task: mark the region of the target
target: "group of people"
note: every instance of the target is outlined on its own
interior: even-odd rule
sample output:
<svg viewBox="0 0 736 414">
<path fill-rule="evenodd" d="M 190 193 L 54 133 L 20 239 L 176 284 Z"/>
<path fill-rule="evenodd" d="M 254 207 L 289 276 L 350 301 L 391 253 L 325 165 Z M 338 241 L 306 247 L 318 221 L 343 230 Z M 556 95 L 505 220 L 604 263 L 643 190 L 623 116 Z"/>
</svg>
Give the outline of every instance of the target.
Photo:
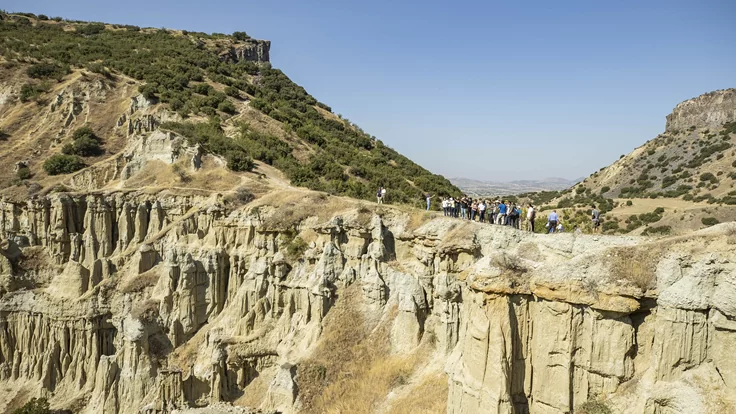
<svg viewBox="0 0 736 414">
<path fill-rule="evenodd" d="M 534 232 L 534 222 L 536 218 L 536 210 L 532 204 L 528 203 L 526 207 L 520 204 L 512 203 L 506 200 L 502 200 L 493 201 L 485 199 L 475 199 L 465 196 L 460 197 L 451 197 L 443 198 L 441 202 L 442 209 L 445 216 L 460 218 L 483 223 L 486 222 L 493 224 L 509 226 Z"/>
<path fill-rule="evenodd" d="M 466 219 L 471 221 L 486 222 L 493 224 L 509 226 L 518 229 L 535 232 L 537 210 L 530 202 L 525 205 L 513 203 L 506 200 L 499 200 L 493 201 L 486 199 L 476 199 L 466 196 L 460 197 L 449 197 L 441 199 L 441 207 L 445 216 Z M 545 227 L 547 233 L 561 233 L 566 230 L 556 210 L 552 210 L 547 216 Z M 600 229 L 600 211 L 592 204 L 592 225 L 594 233 L 598 233 Z M 430 209 L 431 196 L 426 194 L 427 210 Z M 579 227 L 576 231 L 580 231 Z"/>
<path fill-rule="evenodd" d="M 441 207 L 445 216 L 492 224 L 508 226 L 518 229 L 535 232 L 535 225 L 537 210 L 531 203 L 527 203 L 526 207 L 522 204 L 513 203 L 507 200 L 474 199 L 465 195 L 460 197 L 446 197 L 441 199 Z M 555 209 L 547 217 L 545 227 L 547 233 L 561 233 L 565 231 L 564 225 Z M 600 212 L 595 205 L 591 205 L 592 211 L 592 226 L 594 234 L 600 232 Z M 387 192 L 385 187 L 379 187 L 376 194 L 378 204 L 384 204 Z M 426 207 L 427 211 L 431 210 L 431 199 L 435 197 L 425 193 Z M 580 232 L 579 227 L 575 231 Z"/>
</svg>

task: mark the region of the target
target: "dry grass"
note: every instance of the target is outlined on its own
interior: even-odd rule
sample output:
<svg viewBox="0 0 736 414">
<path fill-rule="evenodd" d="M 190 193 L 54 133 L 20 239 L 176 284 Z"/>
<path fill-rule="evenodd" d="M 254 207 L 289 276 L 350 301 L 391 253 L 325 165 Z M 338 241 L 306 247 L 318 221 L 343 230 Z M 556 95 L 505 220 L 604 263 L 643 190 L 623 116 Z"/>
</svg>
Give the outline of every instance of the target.
<svg viewBox="0 0 736 414">
<path fill-rule="evenodd" d="M 339 203 L 340 200 L 334 197 L 330 197 L 323 193 L 309 192 L 300 192 L 296 193 L 276 193 L 282 196 L 274 198 L 270 195 L 259 200 L 258 206 L 268 205 L 276 209 L 266 218 L 263 223 L 264 228 L 273 231 L 285 231 L 293 229 L 299 225 L 299 223 L 310 217 L 317 217 L 320 222 L 325 221 L 341 209 L 345 208 L 345 205 Z"/>
<path fill-rule="evenodd" d="M 297 380 L 304 412 L 313 413 L 374 413 L 385 400 L 391 389 L 407 384 L 417 365 L 429 358 L 429 352 L 418 352 L 408 356 L 390 355 L 389 339 L 392 317 L 382 321 L 373 329 L 374 324 L 367 320 L 360 309 L 362 302 L 362 294 L 358 286 L 355 284 L 341 292 L 342 296 L 325 320 L 325 328 L 319 343 L 312 356 L 298 365 Z"/>
<path fill-rule="evenodd" d="M 148 271 L 141 274 L 135 276 L 126 282 L 119 290 L 123 293 L 129 293 L 140 292 L 146 288 L 155 286 L 160 276 L 157 268 L 153 268 Z"/>
<path fill-rule="evenodd" d="M 655 287 L 656 283 L 656 266 L 659 255 L 658 250 L 650 246 L 650 248 L 636 247 L 623 247 L 612 249 L 609 259 L 609 263 L 610 273 L 609 278 L 613 281 L 627 281 L 638 287 L 644 292 Z"/>
<path fill-rule="evenodd" d="M 150 299 L 134 304 L 131 309 L 130 313 L 132 318 L 139 319 L 150 322 L 155 321 L 158 316 L 158 312 L 159 302 L 153 299 Z"/>
<path fill-rule="evenodd" d="M 448 383 L 448 379 L 445 373 L 439 373 L 425 378 L 423 382 L 411 389 L 409 393 L 391 403 L 389 414 L 437 413 L 438 414 L 447 412 Z"/>
<path fill-rule="evenodd" d="M 522 262 L 518 256 L 506 253 L 507 252 L 501 252 L 501 253 L 493 257 L 491 261 L 492 265 L 502 270 L 502 274 L 509 276 L 521 276 L 529 270 Z"/>
</svg>

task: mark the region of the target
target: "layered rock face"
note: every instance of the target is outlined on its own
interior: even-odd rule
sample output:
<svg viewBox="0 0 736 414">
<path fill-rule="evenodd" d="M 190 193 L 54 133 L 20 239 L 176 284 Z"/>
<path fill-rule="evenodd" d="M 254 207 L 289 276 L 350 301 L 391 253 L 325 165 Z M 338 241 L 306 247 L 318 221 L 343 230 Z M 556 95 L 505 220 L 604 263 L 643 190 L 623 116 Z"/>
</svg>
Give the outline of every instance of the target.
<svg viewBox="0 0 736 414">
<path fill-rule="evenodd" d="M 736 89 L 725 89 L 711 92 L 704 94 L 692 99 L 682 102 L 675 107 L 672 113 L 667 116 L 666 128 L 666 132 L 680 131 L 684 131 L 691 127 L 716 129 L 721 127 L 724 123 L 736 121 Z"/>
<path fill-rule="evenodd" d="M 239 44 L 232 47 L 228 50 L 220 53 L 220 58 L 223 60 L 228 60 L 234 62 L 239 62 L 243 61 L 247 62 L 264 63 L 270 62 L 270 49 L 271 41 L 250 39 L 245 41 L 244 44 Z"/>
<path fill-rule="evenodd" d="M 438 359 L 443 360 L 449 380 L 448 413 L 568 413 L 590 399 L 603 399 L 615 412 L 692 413 L 734 409 L 736 362 L 731 351 L 736 343 L 736 256 L 731 244 L 735 226 L 722 225 L 688 239 L 648 243 L 636 238 L 529 234 L 506 228 L 437 217 L 414 229 L 408 213 L 387 208 L 373 214 L 367 206 L 308 192 L 298 192 L 302 200 L 288 206 L 262 202 L 246 208 L 234 208 L 216 195 L 185 195 L 173 193 L 101 192 L 85 194 L 54 194 L 20 203 L 3 202 L 0 206 L 0 227 L 4 240 L 0 254 L 0 381 L 5 389 L 49 397 L 55 407 L 76 407 L 87 413 L 157 413 L 238 400 L 250 395 L 264 411 L 300 412 L 297 369 L 320 340 L 324 318 L 341 298 L 340 290 L 357 283 L 369 315 L 391 315 L 390 344 L 394 355 L 411 355 L 429 334 Z M 6 409 L 19 392 L 0 395 L 0 409 Z M 268 384 L 267 391 L 254 387 L 255 380 Z"/>
</svg>

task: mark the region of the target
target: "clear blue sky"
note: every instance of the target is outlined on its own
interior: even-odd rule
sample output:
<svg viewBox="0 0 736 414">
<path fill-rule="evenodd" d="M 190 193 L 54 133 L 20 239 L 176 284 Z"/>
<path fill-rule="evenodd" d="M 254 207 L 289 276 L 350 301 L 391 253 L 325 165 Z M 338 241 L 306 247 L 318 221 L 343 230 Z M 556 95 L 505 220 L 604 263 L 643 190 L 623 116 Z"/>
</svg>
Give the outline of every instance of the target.
<svg viewBox="0 0 736 414">
<path fill-rule="evenodd" d="M 354 1 L 320 0 L 245 1 L 127 0 L 123 2 L 36 0 L 5 0 L 1 8 L 76 19 L 225 33 L 242 30 L 254 37 L 272 40 L 271 62 L 316 97 L 391 146 L 431 170 L 444 175 L 483 179 L 541 178 L 555 176 L 575 178 L 590 174 L 662 132 L 666 116 L 678 102 L 711 90 L 736 87 L 736 0 L 690 1 L 671 0 L 575 1 Z"/>
</svg>

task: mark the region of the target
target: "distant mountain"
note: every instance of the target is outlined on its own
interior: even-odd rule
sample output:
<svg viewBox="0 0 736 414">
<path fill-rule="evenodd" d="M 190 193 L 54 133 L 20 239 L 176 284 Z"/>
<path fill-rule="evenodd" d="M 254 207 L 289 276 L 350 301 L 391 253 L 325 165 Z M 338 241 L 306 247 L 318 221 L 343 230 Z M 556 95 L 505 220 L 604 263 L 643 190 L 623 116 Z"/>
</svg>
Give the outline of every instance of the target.
<svg viewBox="0 0 736 414">
<path fill-rule="evenodd" d="M 572 186 L 583 179 L 570 180 L 557 177 L 552 177 L 538 180 L 517 180 L 504 182 L 502 181 L 483 181 L 464 178 L 451 178 L 450 181 L 468 195 L 478 196 L 493 195 L 508 195 L 525 193 L 529 192 L 563 190 Z"/>
</svg>

